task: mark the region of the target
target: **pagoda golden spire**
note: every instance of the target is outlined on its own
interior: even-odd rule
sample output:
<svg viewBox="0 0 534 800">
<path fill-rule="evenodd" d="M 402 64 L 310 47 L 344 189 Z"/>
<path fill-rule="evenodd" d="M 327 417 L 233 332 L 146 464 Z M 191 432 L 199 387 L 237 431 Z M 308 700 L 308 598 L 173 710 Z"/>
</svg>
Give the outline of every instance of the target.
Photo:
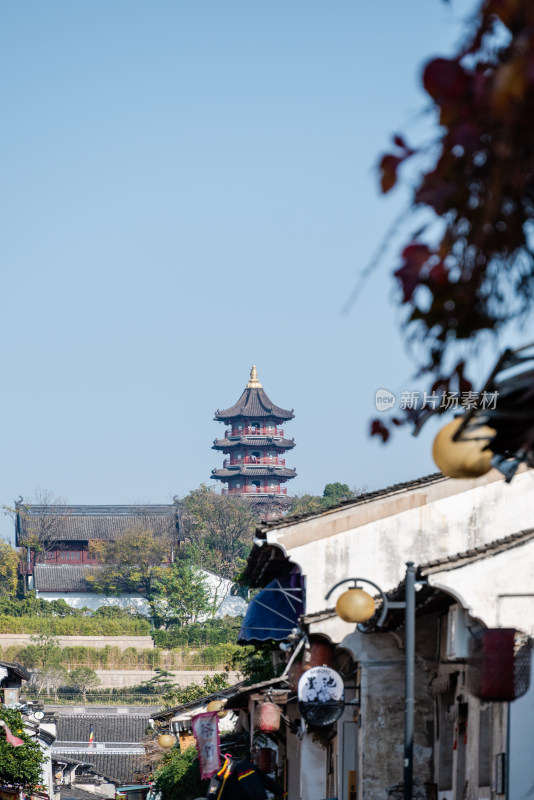
<svg viewBox="0 0 534 800">
<path fill-rule="evenodd" d="M 258 375 L 257 370 L 255 365 L 252 366 L 250 373 L 250 379 L 247 384 L 246 388 L 262 388 L 262 384 L 258 379 Z"/>
</svg>

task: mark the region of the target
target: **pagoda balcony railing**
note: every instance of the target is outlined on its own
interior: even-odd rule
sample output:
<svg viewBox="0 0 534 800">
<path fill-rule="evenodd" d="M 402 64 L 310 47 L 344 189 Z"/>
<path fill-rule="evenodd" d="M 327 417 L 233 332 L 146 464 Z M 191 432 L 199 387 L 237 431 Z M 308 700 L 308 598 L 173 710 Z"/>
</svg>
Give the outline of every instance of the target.
<svg viewBox="0 0 534 800">
<path fill-rule="evenodd" d="M 252 465 L 285 466 L 286 462 L 285 458 L 280 458 L 275 456 L 271 457 L 267 456 L 258 457 L 254 456 L 246 456 L 242 458 L 231 457 L 224 460 L 223 465 L 225 467 L 248 465 Z"/>
<path fill-rule="evenodd" d="M 278 486 L 272 487 L 245 486 L 240 488 L 228 488 L 226 487 L 222 489 L 222 494 L 226 495 L 230 494 L 234 495 L 245 494 L 280 495 L 287 495 L 287 487 Z"/>
<path fill-rule="evenodd" d="M 239 430 L 227 429 L 225 432 L 225 438 L 240 436 L 271 436 L 284 437 L 284 430 L 279 428 L 273 427 L 250 426 Z"/>
</svg>

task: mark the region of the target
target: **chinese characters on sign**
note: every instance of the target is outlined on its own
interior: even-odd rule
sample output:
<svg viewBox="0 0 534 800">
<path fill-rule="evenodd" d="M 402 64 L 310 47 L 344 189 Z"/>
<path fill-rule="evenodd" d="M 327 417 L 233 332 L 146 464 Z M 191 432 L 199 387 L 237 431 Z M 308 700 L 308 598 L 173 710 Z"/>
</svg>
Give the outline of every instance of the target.
<svg viewBox="0 0 534 800">
<path fill-rule="evenodd" d="M 197 750 L 199 756 L 201 775 L 202 780 L 209 778 L 219 769 L 220 763 L 219 735 L 218 724 L 218 714 L 216 711 L 199 714 L 193 717 L 192 724 L 193 734 L 195 738 Z"/>
<path fill-rule="evenodd" d="M 452 410 L 460 408 L 467 410 L 474 408 L 485 410 L 495 409 L 498 396 L 498 392 L 486 392 L 466 391 L 462 392 L 450 391 L 439 393 L 434 392 L 402 391 L 400 395 L 400 409 L 423 409 L 423 408 Z"/>
</svg>

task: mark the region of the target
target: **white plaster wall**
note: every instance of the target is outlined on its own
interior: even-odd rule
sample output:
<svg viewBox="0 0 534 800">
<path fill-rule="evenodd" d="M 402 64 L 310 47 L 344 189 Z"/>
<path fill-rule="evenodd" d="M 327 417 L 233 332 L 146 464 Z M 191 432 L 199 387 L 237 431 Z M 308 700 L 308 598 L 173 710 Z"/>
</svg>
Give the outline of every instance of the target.
<svg viewBox="0 0 534 800">
<path fill-rule="evenodd" d="M 84 607 L 95 610 L 103 606 L 110 606 L 119 607 L 125 609 L 130 609 L 143 614 L 147 614 L 149 610 L 148 605 L 143 597 L 137 593 L 123 594 L 118 597 L 100 595 L 93 592 L 49 592 L 37 591 L 36 596 L 49 601 L 62 599 L 69 605 L 74 608 L 80 609 Z"/>
<path fill-rule="evenodd" d="M 144 597 L 138 593 L 123 593 L 119 597 L 100 595 L 94 592 L 51 592 L 37 591 L 36 596 L 49 601 L 62 599 L 71 607 L 79 609 L 86 607 L 94 611 L 103 606 L 113 606 L 131 610 L 149 616 L 149 607 Z M 233 585 L 232 581 L 226 579 L 205 570 L 200 570 L 204 578 L 212 600 L 217 606 L 216 617 L 245 615 L 248 603 L 241 598 L 230 594 Z"/>
<path fill-rule="evenodd" d="M 454 595 L 474 618 L 480 620 L 488 627 L 516 628 L 534 637 L 534 539 L 521 545 L 451 570 L 435 573 L 428 576 L 429 584 Z"/>
<path fill-rule="evenodd" d="M 337 594 L 326 603 L 324 596 L 337 581 L 354 576 L 369 578 L 388 592 L 404 578 L 406 561 L 413 560 L 417 565 L 485 544 L 533 526 L 534 471 L 528 470 L 517 475 L 511 485 L 495 477 L 464 481 L 448 480 L 351 508 L 338 510 L 317 518 L 267 532 L 267 541 L 280 546 L 299 565 L 307 579 L 307 613 L 313 613 L 334 605 Z"/>
</svg>

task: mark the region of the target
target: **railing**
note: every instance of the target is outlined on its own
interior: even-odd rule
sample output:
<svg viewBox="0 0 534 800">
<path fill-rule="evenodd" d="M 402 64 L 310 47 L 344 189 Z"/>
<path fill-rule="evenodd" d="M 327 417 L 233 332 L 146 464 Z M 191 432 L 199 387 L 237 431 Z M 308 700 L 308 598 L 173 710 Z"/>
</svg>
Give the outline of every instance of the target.
<svg viewBox="0 0 534 800">
<path fill-rule="evenodd" d="M 264 456 L 264 457 L 247 456 L 240 458 L 234 456 L 223 460 L 223 467 L 246 465 L 262 465 L 285 466 L 286 462 L 284 458 Z"/>
<path fill-rule="evenodd" d="M 249 426 L 242 429 L 229 429 L 225 430 L 225 439 L 234 436 L 273 436 L 284 437 L 284 430 L 276 427 L 271 427 Z"/>
<path fill-rule="evenodd" d="M 223 488 L 222 494 L 265 494 L 270 495 L 272 494 L 287 495 L 287 487 L 276 486 L 274 487 L 266 487 L 246 486 L 239 488 Z"/>
</svg>

